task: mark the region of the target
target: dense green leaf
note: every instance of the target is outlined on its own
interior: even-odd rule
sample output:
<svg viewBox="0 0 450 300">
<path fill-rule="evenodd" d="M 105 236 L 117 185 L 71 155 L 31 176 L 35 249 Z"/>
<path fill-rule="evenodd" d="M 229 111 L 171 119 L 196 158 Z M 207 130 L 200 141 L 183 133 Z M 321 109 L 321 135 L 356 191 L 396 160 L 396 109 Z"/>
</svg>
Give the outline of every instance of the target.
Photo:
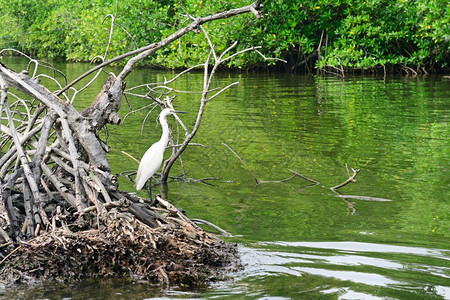
<svg viewBox="0 0 450 300">
<path fill-rule="evenodd" d="M 204 24 L 217 51 L 223 51 L 235 41 L 239 41 L 238 50 L 253 46 L 262 46 L 262 53 L 268 56 L 276 56 L 288 61 L 288 65 L 278 64 L 293 70 L 302 66 L 310 68 L 344 67 L 348 69 L 365 69 L 391 65 L 404 65 L 417 69 L 440 70 L 447 66 L 450 44 L 450 16 L 448 2 L 443 0 L 392 1 L 382 0 L 357 1 L 353 0 L 333 1 L 329 0 L 303 1 L 274 0 L 264 2 L 263 18 L 259 20 L 250 14 Z M 235 0 L 231 1 L 215 0 L 206 3 L 202 0 L 186 0 L 181 3 L 174 0 L 159 0 L 119 1 L 116 9 L 116 1 L 77 1 L 45 0 L 37 2 L 32 0 L 12 0 L 0 2 L 0 48 L 14 47 L 40 57 L 69 59 L 77 61 L 88 61 L 99 55 L 105 55 L 112 18 L 105 18 L 108 14 L 115 15 L 114 35 L 108 50 L 108 58 L 162 39 L 187 23 L 186 12 L 193 16 L 202 16 L 252 3 L 249 1 Z M 144 63 L 169 68 L 176 68 L 190 66 L 206 59 L 208 45 L 202 33 L 191 33 L 149 59 Z M 261 65 L 262 57 L 253 53 L 246 53 L 238 59 L 229 62 L 228 67 L 245 68 Z"/>
</svg>

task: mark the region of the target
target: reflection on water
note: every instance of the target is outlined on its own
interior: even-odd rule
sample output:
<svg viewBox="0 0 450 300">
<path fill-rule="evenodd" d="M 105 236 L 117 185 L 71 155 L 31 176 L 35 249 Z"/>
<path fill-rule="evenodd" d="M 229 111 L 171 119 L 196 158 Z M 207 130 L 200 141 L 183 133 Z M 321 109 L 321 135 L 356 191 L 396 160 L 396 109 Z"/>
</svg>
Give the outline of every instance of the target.
<svg viewBox="0 0 450 300">
<path fill-rule="evenodd" d="M 282 276 L 293 285 L 300 281 L 310 281 L 314 278 L 328 283 L 321 286 L 317 285 L 307 293 L 308 297 L 317 297 L 321 295 L 334 295 L 341 299 L 383 299 L 390 294 L 394 294 L 403 299 L 420 295 L 428 297 L 441 297 L 445 299 L 450 299 L 450 287 L 445 286 L 450 275 L 450 270 L 448 262 L 450 258 L 450 250 L 445 250 L 370 243 L 346 242 L 263 242 L 252 248 L 241 247 L 242 258 L 246 265 L 245 270 L 239 274 L 235 289 L 254 289 L 254 283 L 265 278 Z M 285 291 L 292 297 L 306 295 L 304 291 Z M 246 281 L 246 285 L 238 284 Z M 331 288 L 330 285 L 340 286 Z"/>
<path fill-rule="evenodd" d="M 410 247 L 390 245 L 383 245 L 370 243 L 352 242 L 285 242 L 267 243 L 268 242 L 260 244 L 271 245 L 269 244 L 293 247 L 310 247 L 324 249 L 333 249 L 349 253 L 368 252 L 391 253 L 398 253 L 418 255 L 431 256 L 436 258 L 440 258 L 450 260 L 450 250 L 429 249 L 417 247 Z"/>
</svg>

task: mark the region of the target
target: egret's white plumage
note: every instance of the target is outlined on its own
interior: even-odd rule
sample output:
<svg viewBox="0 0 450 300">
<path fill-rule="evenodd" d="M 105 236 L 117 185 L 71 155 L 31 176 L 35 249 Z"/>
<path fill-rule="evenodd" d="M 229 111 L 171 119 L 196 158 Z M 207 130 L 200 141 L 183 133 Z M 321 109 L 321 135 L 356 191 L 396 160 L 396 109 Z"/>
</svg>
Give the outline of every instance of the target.
<svg viewBox="0 0 450 300">
<path fill-rule="evenodd" d="M 159 118 L 160 123 L 162 128 L 162 135 L 159 141 L 153 144 L 146 152 L 142 158 L 140 162 L 137 174 L 136 181 L 136 189 L 141 190 L 144 185 L 153 175 L 157 171 L 161 165 L 163 160 L 163 155 L 168 143 L 169 135 L 169 129 L 166 116 L 177 113 L 183 113 L 169 108 L 166 108 L 161 111 Z"/>
</svg>

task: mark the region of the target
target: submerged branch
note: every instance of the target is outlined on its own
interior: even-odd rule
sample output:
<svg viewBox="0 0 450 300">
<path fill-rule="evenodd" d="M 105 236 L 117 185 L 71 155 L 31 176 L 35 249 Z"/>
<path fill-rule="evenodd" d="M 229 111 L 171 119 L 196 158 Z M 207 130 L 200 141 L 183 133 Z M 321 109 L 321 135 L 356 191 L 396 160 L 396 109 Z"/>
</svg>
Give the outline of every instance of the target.
<svg viewBox="0 0 450 300">
<path fill-rule="evenodd" d="M 318 181 L 311 179 L 297 172 L 298 171 L 288 170 L 291 172 L 297 176 L 298 176 L 310 182 L 314 183 L 314 185 L 316 185 L 321 184 Z"/>
<path fill-rule="evenodd" d="M 390 199 L 389 199 L 374 197 L 365 196 L 351 195 L 344 195 L 338 194 L 333 196 L 346 199 L 352 199 L 368 201 L 387 202 L 394 201 Z"/>
<path fill-rule="evenodd" d="M 226 144 L 222 142 L 222 146 L 223 145 L 229 149 L 243 165 L 248 171 L 252 176 L 254 179 L 256 183 L 256 184 L 260 184 L 261 182 L 254 174 L 251 170 L 238 154 L 229 146 Z"/>
<path fill-rule="evenodd" d="M 207 225 L 215 229 L 220 232 L 223 236 L 229 237 L 233 237 L 233 235 L 232 234 L 228 232 L 216 225 L 212 223 L 202 219 L 199 219 L 195 218 L 190 220 L 192 221 L 198 224 L 198 223 Z"/>
<path fill-rule="evenodd" d="M 231 147 L 226 144 L 222 142 L 222 145 L 226 146 L 238 159 L 253 177 L 257 185 L 261 184 L 270 183 L 280 183 L 288 181 L 297 176 L 302 178 L 313 183 L 316 185 L 320 183 L 316 181 L 305 176 L 300 174 L 297 172 L 290 170 L 289 171 L 294 174 L 293 175 L 287 178 L 278 180 L 270 180 L 270 181 L 258 179 L 256 176 L 247 165 L 244 161 Z"/>
</svg>

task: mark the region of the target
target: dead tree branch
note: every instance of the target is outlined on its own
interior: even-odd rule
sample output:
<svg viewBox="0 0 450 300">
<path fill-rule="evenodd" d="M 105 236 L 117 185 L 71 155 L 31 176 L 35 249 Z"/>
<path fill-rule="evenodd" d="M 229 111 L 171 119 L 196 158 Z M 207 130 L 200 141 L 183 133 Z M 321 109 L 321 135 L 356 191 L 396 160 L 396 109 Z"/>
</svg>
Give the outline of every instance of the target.
<svg viewBox="0 0 450 300">
<path fill-rule="evenodd" d="M 279 180 L 265 181 L 267 180 L 259 180 L 256 176 L 247 165 L 244 161 L 231 147 L 224 143 L 221 144 L 223 145 L 229 149 L 238 159 L 244 166 L 252 176 L 254 179 L 257 185 L 267 183 L 280 183 L 288 181 L 297 176 L 302 178 L 313 183 L 316 185 L 320 183 L 296 172 L 291 170 L 289 170 L 293 175 L 287 178 Z"/>
<path fill-rule="evenodd" d="M 346 185 L 351 182 L 356 182 L 355 178 L 360 170 L 358 169 L 353 169 L 352 167 L 353 174 L 348 176 L 350 177 L 349 178 L 343 182 L 337 185 L 330 188 L 333 191 L 335 191 L 340 188 Z"/>
<path fill-rule="evenodd" d="M 180 156 L 192 140 L 199 129 L 204 111 L 208 102 L 230 88 L 238 84 L 238 82 L 234 82 L 224 87 L 217 90 L 211 88 L 214 77 L 220 65 L 224 62 L 239 54 L 257 49 L 253 47 L 239 51 L 225 58 L 225 54 L 232 50 L 237 45 L 235 43 L 223 51 L 220 56 L 217 55 L 213 47 L 211 45 L 210 54 L 203 66 L 204 77 L 203 82 L 203 91 L 201 92 L 200 105 L 198 109 L 196 121 L 191 131 L 188 130 L 176 115 L 176 118 L 183 128 L 185 132 L 184 140 L 178 147 L 173 147 L 173 151 L 171 156 L 168 160 L 164 161 L 163 168 L 161 174 L 161 182 L 166 182 L 171 168 L 175 162 Z M 209 68 L 211 56 L 215 59 L 212 69 Z M 166 101 L 166 106 L 171 107 L 171 101 Z M 204 31 L 205 36 L 209 39 L 207 32 Z M 210 95 L 211 91 L 214 94 Z"/>
<path fill-rule="evenodd" d="M 344 195 L 338 194 L 334 196 L 337 197 L 347 199 L 353 199 L 367 201 L 386 202 L 390 202 L 394 200 L 384 198 L 372 197 L 367 196 L 351 195 Z"/>
<path fill-rule="evenodd" d="M 222 142 L 222 146 L 223 145 L 229 149 L 238 159 L 243 165 L 252 176 L 256 183 L 256 184 L 260 184 L 261 182 L 255 175 L 247 165 L 233 149 L 226 144 Z"/>
<path fill-rule="evenodd" d="M 315 185 L 321 184 L 318 181 L 311 179 L 301 174 L 296 171 L 288 170 L 291 172 L 297 176 L 298 176 L 308 181 L 313 183 Z"/>
</svg>

